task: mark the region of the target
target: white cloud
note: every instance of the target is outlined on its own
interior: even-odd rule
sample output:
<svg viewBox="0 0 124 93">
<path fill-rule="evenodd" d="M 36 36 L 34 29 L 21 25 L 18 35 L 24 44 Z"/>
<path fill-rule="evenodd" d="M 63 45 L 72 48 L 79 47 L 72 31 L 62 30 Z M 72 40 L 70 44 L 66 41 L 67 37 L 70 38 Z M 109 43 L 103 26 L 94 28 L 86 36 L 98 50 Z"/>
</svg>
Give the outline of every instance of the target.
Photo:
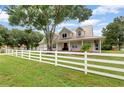
<svg viewBox="0 0 124 93">
<path fill-rule="evenodd" d="M 94 29 L 93 28 L 94 36 L 101 36 L 102 35 L 102 31 L 101 33 L 103 27 L 105 27 L 108 23 L 107 22 L 103 22 L 102 19 L 90 19 L 88 20 L 87 20 L 83 22 L 81 22 L 81 26 L 90 25 L 92 25 Z"/>
<path fill-rule="evenodd" d="M 4 11 L 3 11 L 0 9 L 0 13 L 2 11 L 2 12 L 0 15 L 0 21 L 4 22 L 8 22 L 9 15 Z"/>
<path fill-rule="evenodd" d="M 57 26 L 60 27 L 73 27 L 77 25 L 75 23 L 67 22 L 63 22 Z"/>
<path fill-rule="evenodd" d="M 121 11 L 119 10 L 124 8 L 124 6 L 120 5 L 121 6 L 114 5 L 112 6 L 100 6 L 93 10 L 93 15 L 104 15 L 108 13 L 111 13 L 116 14 L 120 12 Z"/>
<path fill-rule="evenodd" d="M 87 20 L 83 21 L 85 22 L 81 22 L 81 25 L 85 26 L 86 25 L 93 25 L 94 26 L 101 22 L 101 20 L 97 19 L 91 19 Z"/>
<path fill-rule="evenodd" d="M 92 31 L 94 32 L 94 36 L 102 36 L 102 29 L 96 29 Z"/>
<path fill-rule="evenodd" d="M 97 25 L 99 26 L 105 26 L 110 23 L 105 22 L 107 23 L 101 23 Z"/>
<path fill-rule="evenodd" d="M 59 31 L 64 27 L 66 27 L 71 28 L 76 26 L 76 24 L 75 23 L 67 22 L 63 22 L 57 26 L 57 31 Z"/>
</svg>

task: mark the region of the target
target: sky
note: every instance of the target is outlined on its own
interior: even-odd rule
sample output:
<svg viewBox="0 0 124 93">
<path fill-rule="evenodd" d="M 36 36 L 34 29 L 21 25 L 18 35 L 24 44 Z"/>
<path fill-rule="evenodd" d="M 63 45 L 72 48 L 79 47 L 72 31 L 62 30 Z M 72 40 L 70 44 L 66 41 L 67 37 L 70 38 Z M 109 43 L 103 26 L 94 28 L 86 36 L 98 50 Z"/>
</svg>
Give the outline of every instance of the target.
<svg viewBox="0 0 124 93">
<path fill-rule="evenodd" d="M 101 5 L 89 5 L 86 7 L 92 10 L 92 15 L 89 19 L 79 23 L 78 21 L 71 20 L 62 22 L 62 23 L 57 26 L 57 31 L 59 31 L 64 27 L 68 27 L 66 28 L 73 29 L 78 27 L 82 27 L 83 29 L 83 26 L 92 25 L 93 27 L 94 36 L 100 36 L 102 35 L 102 31 L 101 33 L 103 27 L 106 27 L 106 25 L 112 22 L 115 17 L 120 16 L 124 16 L 124 6 L 120 5 L 114 5 L 110 6 L 109 4 L 109 6 Z M 16 28 L 22 29 L 21 27 L 17 26 L 13 26 L 13 28 L 10 24 L 9 26 L 9 22 L 8 20 L 9 16 L 4 10 L 0 15 L 0 24 L 3 25 L 9 29 Z M 0 11 L 1 13 L 1 9 L 5 6 L 0 6 Z"/>
</svg>

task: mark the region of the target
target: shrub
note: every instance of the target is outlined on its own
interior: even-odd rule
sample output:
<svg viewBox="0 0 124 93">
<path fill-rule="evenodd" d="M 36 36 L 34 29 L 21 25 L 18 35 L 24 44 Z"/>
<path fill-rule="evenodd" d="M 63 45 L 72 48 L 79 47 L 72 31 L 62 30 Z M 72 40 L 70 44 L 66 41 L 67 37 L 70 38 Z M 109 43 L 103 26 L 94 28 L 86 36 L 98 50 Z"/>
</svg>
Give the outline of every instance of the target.
<svg viewBox="0 0 124 93">
<path fill-rule="evenodd" d="M 112 45 L 111 44 L 103 43 L 102 46 L 102 50 L 112 50 Z"/>
<path fill-rule="evenodd" d="M 86 43 L 82 45 L 81 50 L 81 51 L 85 52 L 83 51 L 89 51 L 90 47 L 91 49 L 91 44 L 90 43 Z"/>
</svg>

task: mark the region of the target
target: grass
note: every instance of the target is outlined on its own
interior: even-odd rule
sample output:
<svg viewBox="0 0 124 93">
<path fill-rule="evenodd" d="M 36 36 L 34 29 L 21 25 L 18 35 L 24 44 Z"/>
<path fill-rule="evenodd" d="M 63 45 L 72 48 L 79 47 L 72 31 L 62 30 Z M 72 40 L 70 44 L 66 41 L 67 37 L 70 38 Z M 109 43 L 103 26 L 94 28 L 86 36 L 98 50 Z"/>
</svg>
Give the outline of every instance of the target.
<svg viewBox="0 0 124 93">
<path fill-rule="evenodd" d="M 69 86 L 76 87 L 86 87 L 88 86 L 93 87 L 97 86 L 106 87 L 120 86 L 124 86 L 124 82 L 123 80 L 113 79 L 115 78 L 110 78 L 102 76 L 91 74 L 86 75 L 82 72 L 73 70 L 60 67 L 56 67 L 53 65 L 45 64 L 33 61 L 23 59 L 15 57 L 10 56 L 6 56 L 0 55 L 0 86 L 17 86 L 38 87 L 71 87 Z"/>
<path fill-rule="evenodd" d="M 102 53 L 115 53 L 124 54 L 124 51 L 111 50 L 102 50 Z"/>
</svg>

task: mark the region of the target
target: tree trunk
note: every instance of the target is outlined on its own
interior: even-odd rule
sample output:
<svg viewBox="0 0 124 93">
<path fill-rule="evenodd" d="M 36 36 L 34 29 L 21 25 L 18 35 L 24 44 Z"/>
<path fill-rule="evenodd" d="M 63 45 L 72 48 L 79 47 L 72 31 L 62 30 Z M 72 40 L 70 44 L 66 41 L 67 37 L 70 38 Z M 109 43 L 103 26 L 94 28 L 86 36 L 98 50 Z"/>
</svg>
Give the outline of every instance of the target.
<svg viewBox="0 0 124 93">
<path fill-rule="evenodd" d="M 27 50 L 31 49 L 30 48 L 30 45 L 27 44 L 26 47 L 27 45 Z"/>
<path fill-rule="evenodd" d="M 56 25 L 55 25 L 50 29 L 52 30 L 46 30 L 48 27 L 45 29 L 44 28 L 45 37 L 46 35 L 47 48 L 48 51 L 52 51 L 53 43 L 54 34 Z"/>
<path fill-rule="evenodd" d="M 119 43 L 118 45 L 118 49 L 120 52 L 121 48 L 121 45 Z"/>
<path fill-rule="evenodd" d="M 52 51 L 52 47 L 50 43 L 47 44 L 47 49 L 48 51 Z"/>
<path fill-rule="evenodd" d="M 52 51 L 52 37 L 50 40 L 50 51 Z"/>
<path fill-rule="evenodd" d="M 50 45 L 49 47 L 49 51 L 52 51 L 52 47 Z"/>
<path fill-rule="evenodd" d="M 48 40 L 48 51 L 52 51 L 52 44 L 53 38 L 52 40 L 52 35 L 50 33 Z"/>
</svg>

